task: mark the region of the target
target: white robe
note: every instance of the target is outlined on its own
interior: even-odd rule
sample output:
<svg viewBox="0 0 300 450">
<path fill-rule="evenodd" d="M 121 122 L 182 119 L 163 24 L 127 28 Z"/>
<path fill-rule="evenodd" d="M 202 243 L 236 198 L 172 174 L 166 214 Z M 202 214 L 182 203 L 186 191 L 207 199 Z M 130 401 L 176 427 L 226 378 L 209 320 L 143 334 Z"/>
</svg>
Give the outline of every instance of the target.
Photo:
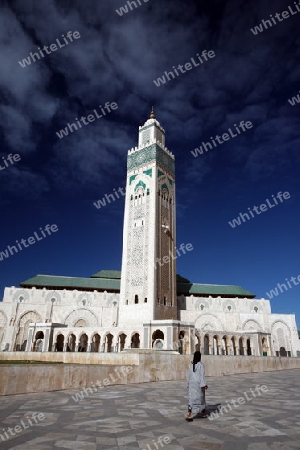
<svg viewBox="0 0 300 450">
<path fill-rule="evenodd" d="M 189 368 L 188 377 L 188 392 L 189 398 L 188 407 L 194 410 L 199 413 L 205 409 L 205 391 L 204 387 L 206 386 L 205 370 L 204 366 L 202 362 L 198 362 L 195 366 L 195 372 L 193 372 L 193 364 L 191 363 Z"/>
</svg>

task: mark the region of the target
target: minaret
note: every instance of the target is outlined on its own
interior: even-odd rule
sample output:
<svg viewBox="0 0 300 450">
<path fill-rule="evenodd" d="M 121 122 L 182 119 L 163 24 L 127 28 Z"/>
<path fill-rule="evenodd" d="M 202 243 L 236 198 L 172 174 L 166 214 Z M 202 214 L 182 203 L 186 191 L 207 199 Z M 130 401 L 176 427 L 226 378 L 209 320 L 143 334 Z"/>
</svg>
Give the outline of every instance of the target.
<svg viewBox="0 0 300 450">
<path fill-rule="evenodd" d="M 127 174 L 123 239 L 122 274 L 121 281 L 119 326 L 131 324 L 139 324 L 155 320 L 177 319 L 176 278 L 176 261 L 175 257 L 176 231 L 175 213 L 176 209 L 175 192 L 175 163 L 173 154 L 165 148 L 165 131 L 156 119 L 153 108 L 149 119 L 139 129 L 138 147 L 129 150 L 127 161 Z"/>
</svg>

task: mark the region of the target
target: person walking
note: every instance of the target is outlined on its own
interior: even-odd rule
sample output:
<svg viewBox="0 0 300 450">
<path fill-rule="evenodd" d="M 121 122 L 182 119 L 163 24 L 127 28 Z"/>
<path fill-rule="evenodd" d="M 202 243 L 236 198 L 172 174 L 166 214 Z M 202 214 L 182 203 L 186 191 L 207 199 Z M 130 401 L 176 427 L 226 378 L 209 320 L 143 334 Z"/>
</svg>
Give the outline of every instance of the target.
<svg viewBox="0 0 300 450">
<path fill-rule="evenodd" d="M 205 392 L 208 387 L 206 383 L 205 373 L 205 369 L 204 365 L 201 361 L 201 352 L 197 350 L 194 354 L 193 360 L 190 365 L 188 375 L 188 382 L 187 386 L 188 390 L 188 412 L 186 418 L 187 421 L 193 421 L 192 413 L 194 409 L 201 418 L 207 418 L 206 409 L 205 396 Z"/>
</svg>

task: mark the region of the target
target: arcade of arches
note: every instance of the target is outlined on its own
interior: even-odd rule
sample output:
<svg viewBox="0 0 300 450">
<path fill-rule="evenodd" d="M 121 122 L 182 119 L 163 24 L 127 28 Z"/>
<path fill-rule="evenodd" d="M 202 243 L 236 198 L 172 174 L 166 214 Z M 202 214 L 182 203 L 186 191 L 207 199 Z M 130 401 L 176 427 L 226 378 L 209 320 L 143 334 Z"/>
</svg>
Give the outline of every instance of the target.
<svg viewBox="0 0 300 450">
<path fill-rule="evenodd" d="M 41 319 L 36 311 L 31 311 L 20 317 L 14 340 L 14 351 L 31 351 L 82 352 L 104 353 L 120 352 L 126 349 L 138 349 L 142 347 L 141 332 L 136 331 L 126 332 L 119 330 L 105 330 L 97 332 L 95 328 L 89 327 L 83 318 L 76 321 L 71 330 L 67 326 L 51 329 L 51 323 L 47 324 L 50 328 L 40 327 Z M 243 332 L 227 333 L 221 331 L 205 330 L 198 328 L 193 328 L 193 334 L 179 329 L 178 336 L 174 336 L 174 342 L 167 346 L 165 332 L 160 329 L 152 330 L 149 347 L 158 350 L 175 349 L 181 354 L 191 354 L 199 348 L 204 355 L 244 355 L 267 356 L 292 356 L 291 341 L 288 328 L 281 322 L 275 322 L 270 333 L 249 329 Z M 0 315 L 1 325 L 6 321 L 6 317 Z"/>
<path fill-rule="evenodd" d="M 208 332 L 203 335 L 196 333 L 196 344 L 195 346 L 196 350 L 201 350 L 204 355 L 230 355 L 249 356 L 253 355 L 258 356 L 272 356 L 271 345 L 271 338 L 269 334 L 262 333 L 244 334 L 242 336 L 239 334 L 208 333 Z"/>
<path fill-rule="evenodd" d="M 127 348 L 140 348 L 140 335 L 136 332 L 129 337 L 124 333 L 120 333 L 115 336 L 110 333 L 105 333 L 102 337 L 99 333 L 94 333 L 89 336 L 86 332 L 76 333 L 64 332 L 58 331 L 55 336 L 50 351 L 63 352 L 91 352 L 98 353 L 103 352 L 107 353 L 114 352 L 119 352 Z M 48 351 L 43 346 L 44 333 L 41 331 L 37 331 L 35 335 L 32 348 L 27 350 L 36 351 Z"/>
</svg>

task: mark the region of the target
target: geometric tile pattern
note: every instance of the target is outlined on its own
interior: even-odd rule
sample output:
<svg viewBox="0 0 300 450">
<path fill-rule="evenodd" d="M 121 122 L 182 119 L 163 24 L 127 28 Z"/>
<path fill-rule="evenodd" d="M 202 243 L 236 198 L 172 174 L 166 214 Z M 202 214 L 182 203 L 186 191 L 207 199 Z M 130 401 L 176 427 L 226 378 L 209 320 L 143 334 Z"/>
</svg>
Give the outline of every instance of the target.
<svg viewBox="0 0 300 450">
<path fill-rule="evenodd" d="M 32 394 L 26 394 L 1 397 L 0 408 L 0 450 L 12 449 L 17 450 L 38 450 L 59 449 L 92 450 L 120 449 L 173 450 L 300 450 L 300 387 L 299 380 L 300 370 L 287 371 L 258 373 L 208 378 L 207 405 L 210 412 L 218 413 L 218 418 L 211 413 L 211 419 L 196 419 L 189 423 L 185 421 L 187 402 L 186 383 L 182 381 L 160 382 L 130 385 L 108 386 L 77 402 L 71 397 L 76 394 L 77 390 Z M 13 435 L 9 432 L 32 416 L 34 412 L 43 413 L 45 419 Z M 258 386 L 266 385 L 269 390 L 254 397 L 249 394 Z M 220 406 L 233 405 L 232 401 L 236 402 L 234 407 L 220 413 Z M 242 404 L 237 403 L 237 399 L 245 396 L 245 391 L 249 398 Z"/>
</svg>

